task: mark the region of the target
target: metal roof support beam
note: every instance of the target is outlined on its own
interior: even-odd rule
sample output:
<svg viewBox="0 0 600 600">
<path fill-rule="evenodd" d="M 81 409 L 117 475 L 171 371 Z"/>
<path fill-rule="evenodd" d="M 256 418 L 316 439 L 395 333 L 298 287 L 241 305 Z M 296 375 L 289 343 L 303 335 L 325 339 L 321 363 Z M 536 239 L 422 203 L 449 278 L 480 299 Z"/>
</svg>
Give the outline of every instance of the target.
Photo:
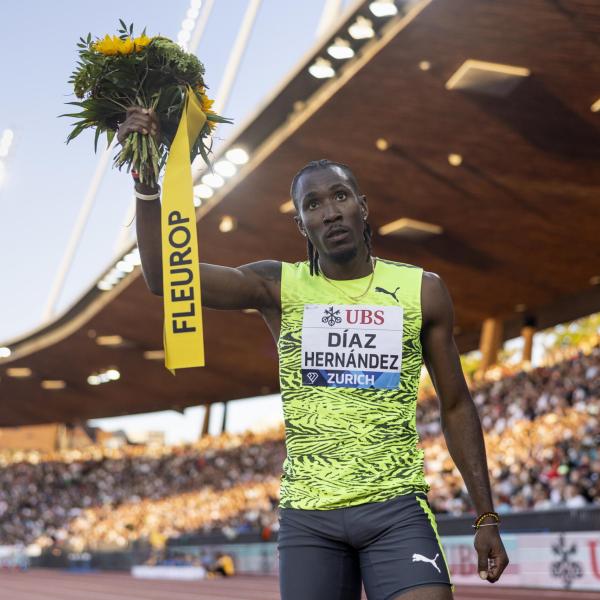
<svg viewBox="0 0 600 600">
<path fill-rule="evenodd" d="M 226 400 L 223 404 L 223 412 L 221 429 L 221 433 L 225 433 L 226 431 L 227 426 L 227 422 L 228 404 L 230 403 Z"/>
<path fill-rule="evenodd" d="M 209 434 L 209 430 L 210 416 L 212 404 L 206 404 L 205 409 L 200 436 L 202 438 Z"/>
<path fill-rule="evenodd" d="M 216 97 L 213 110 L 217 113 L 222 113 L 225 108 L 238 72 L 242 57 L 246 50 L 259 8 L 263 0 L 250 0 L 239 31 L 230 54 Z"/>
<path fill-rule="evenodd" d="M 114 248 L 114 253 L 115 257 L 122 256 L 127 249 L 131 246 L 130 235 L 131 230 L 130 228 L 136 216 L 136 199 L 134 195 L 130 200 L 123 224 L 120 228 Z"/>
<path fill-rule="evenodd" d="M 201 12 L 188 46 L 188 52 L 194 54 L 196 51 L 200 42 L 214 5 L 214 0 L 206 0 L 203 4 Z"/>
<path fill-rule="evenodd" d="M 316 34 L 317 39 L 321 38 L 326 32 L 327 34 L 341 13 L 342 7 L 342 0 L 325 0 L 323 10 L 317 27 Z"/>
<path fill-rule="evenodd" d="M 87 223 L 97 195 L 98 189 L 108 167 L 113 150 L 117 142 L 116 135 L 110 146 L 103 152 L 101 156 L 81 207 L 75 224 L 70 237 L 58 271 L 50 292 L 48 298 L 47 304 L 42 317 L 44 323 L 48 321 L 55 315 L 56 306 L 61 295 L 66 277 L 70 269 L 83 232 Z"/>
</svg>

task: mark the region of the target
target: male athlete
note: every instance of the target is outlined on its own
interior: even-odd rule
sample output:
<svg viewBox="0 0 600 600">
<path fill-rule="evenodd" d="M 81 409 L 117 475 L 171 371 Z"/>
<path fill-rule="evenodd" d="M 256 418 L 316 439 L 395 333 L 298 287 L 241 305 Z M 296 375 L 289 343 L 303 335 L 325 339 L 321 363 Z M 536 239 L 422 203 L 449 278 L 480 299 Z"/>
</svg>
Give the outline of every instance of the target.
<svg viewBox="0 0 600 600">
<path fill-rule="evenodd" d="M 509 562 L 498 531 L 498 515 L 494 514 L 481 425 L 463 375 L 453 337 L 453 306 L 441 278 L 414 266 L 373 257 L 367 203 L 349 167 L 328 161 L 309 162 L 294 178 L 290 192 L 298 214 L 295 219 L 301 234 L 307 238 L 309 260 L 293 264 L 268 259 L 234 268 L 201 264 L 201 290 L 204 307 L 216 309 L 259 309 L 278 345 L 280 380 L 286 428 L 286 456 L 281 483 L 279 553 L 281 595 L 283 600 L 359 600 L 362 580 L 369 600 L 451 600 L 451 579 L 428 500 L 415 422 L 416 401 L 422 362 L 426 364 L 440 400 L 442 429 L 452 457 L 461 473 L 478 514 L 474 541 L 480 577 L 495 583 Z M 153 293 L 162 294 L 160 207 L 158 192 L 136 182 L 138 243 L 146 282 Z M 159 124 L 154 114 L 146 109 L 130 109 L 118 135 L 121 143 L 129 132 L 157 134 Z"/>
</svg>

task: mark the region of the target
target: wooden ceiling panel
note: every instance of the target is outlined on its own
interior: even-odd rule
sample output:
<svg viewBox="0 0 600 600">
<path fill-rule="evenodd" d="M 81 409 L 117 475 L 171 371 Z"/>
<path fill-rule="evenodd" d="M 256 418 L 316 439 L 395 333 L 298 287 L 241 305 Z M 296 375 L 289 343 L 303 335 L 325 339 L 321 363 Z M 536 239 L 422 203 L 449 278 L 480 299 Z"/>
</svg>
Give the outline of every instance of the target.
<svg viewBox="0 0 600 600">
<path fill-rule="evenodd" d="M 372 229 L 404 216 L 441 225 L 444 234 L 419 241 L 374 235 L 375 254 L 418 265 L 440 274 L 449 286 L 455 305 L 459 347 L 464 351 L 475 347 L 482 320 L 493 315 L 505 319 L 507 336 L 517 334 L 522 317 L 514 308 L 521 303 L 544 327 L 600 308 L 600 291 L 590 287 L 590 277 L 600 275 L 600 115 L 589 108 L 600 96 L 600 2 L 580 0 L 502 0 L 436 0 L 395 36 L 321 106 L 307 104 L 314 113 L 300 125 L 274 132 L 281 140 L 198 224 L 201 261 L 233 266 L 261 259 L 303 260 L 306 247 L 290 215 L 281 214 L 279 206 L 289 199 L 289 186 L 295 172 L 309 160 L 328 158 L 351 165 L 369 202 Z M 162 310 L 160 298 L 150 295 L 140 276 L 96 314 L 61 341 L 12 362 L 11 366 L 29 366 L 35 374 L 30 380 L 12 380 L 0 369 L 3 425 L 70 420 L 185 406 L 262 394 L 278 389 L 276 347 L 259 315 L 205 310 L 207 368 L 168 373 L 159 361 L 143 360 L 143 351 L 162 347 Z M 444 88 L 447 81 L 468 58 L 530 69 L 531 73 L 505 98 Z M 118 382 L 89 387 L 87 375 L 113 365 L 123 373 Z M 132 344 L 120 350 L 97 346 L 93 334 L 119 334 Z M 217 230 L 221 216 L 229 214 L 237 217 L 237 230 L 224 235 Z M 40 389 L 41 378 L 65 379 L 67 388 L 58 392 Z M 296 80 L 283 93 L 293 102 L 302 91 Z M 448 154 L 459 153 L 464 160 L 458 168 L 449 165 Z M 383 153 L 375 148 L 377 138 L 385 138 L 391 146 Z M 268 122 L 268 107 L 254 124 Z M 429 70 L 420 70 L 421 61 L 430 61 Z M 276 98 L 278 112 L 286 105 Z"/>
</svg>

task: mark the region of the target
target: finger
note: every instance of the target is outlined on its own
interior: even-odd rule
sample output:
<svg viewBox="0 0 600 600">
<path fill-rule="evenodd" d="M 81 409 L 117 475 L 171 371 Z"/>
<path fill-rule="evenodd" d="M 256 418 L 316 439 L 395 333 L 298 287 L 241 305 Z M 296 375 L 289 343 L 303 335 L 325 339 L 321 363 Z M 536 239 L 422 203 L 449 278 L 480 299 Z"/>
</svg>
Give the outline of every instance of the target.
<svg viewBox="0 0 600 600">
<path fill-rule="evenodd" d="M 493 583 L 498 580 L 505 569 L 509 562 L 508 558 L 506 554 L 502 554 L 499 558 L 495 558 L 490 561 L 492 563 L 489 571 L 489 575 L 488 580 Z"/>
<path fill-rule="evenodd" d="M 136 115 L 135 119 L 138 119 L 144 123 L 147 127 L 158 126 L 159 122 L 155 115 L 146 114 L 142 114 L 140 115 Z"/>
<path fill-rule="evenodd" d="M 141 125 L 133 124 L 124 124 L 119 128 L 118 139 L 120 140 L 124 138 L 133 133 L 143 133 L 144 129 Z"/>
<path fill-rule="evenodd" d="M 117 138 L 119 142 L 119 143 L 123 143 L 124 140 L 132 131 L 131 127 L 128 124 L 124 123 L 119 126 L 117 134 Z"/>
<path fill-rule="evenodd" d="M 147 119 L 139 117 L 135 117 L 127 120 L 127 127 L 133 131 L 146 134 L 153 128 L 151 122 Z"/>
<path fill-rule="evenodd" d="M 117 140 L 122 145 L 128 136 L 134 133 L 139 133 L 143 134 L 146 130 L 142 127 L 137 125 L 124 124 L 118 128 Z"/>
<path fill-rule="evenodd" d="M 494 583 L 499 577 L 498 570 L 498 562 L 495 558 L 490 558 L 488 562 L 488 570 L 487 579 L 490 583 Z"/>
<path fill-rule="evenodd" d="M 147 118 L 148 123 L 151 128 L 153 127 L 158 128 L 159 126 L 159 120 L 157 114 L 151 109 L 150 108 L 148 113 L 143 116 Z"/>
<path fill-rule="evenodd" d="M 487 549 L 485 550 L 477 550 L 478 554 L 478 571 L 479 575 L 482 580 L 486 580 L 488 577 L 488 553 Z"/>
<path fill-rule="evenodd" d="M 149 126 L 144 122 L 136 122 L 136 123 L 132 125 L 132 129 L 138 133 L 147 134 L 149 133 Z"/>
<path fill-rule="evenodd" d="M 148 115 L 140 113 L 136 113 L 128 117 L 127 121 L 130 122 L 134 122 L 142 124 L 146 126 L 150 126 L 151 125 L 153 121 L 152 120 Z"/>
</svg>

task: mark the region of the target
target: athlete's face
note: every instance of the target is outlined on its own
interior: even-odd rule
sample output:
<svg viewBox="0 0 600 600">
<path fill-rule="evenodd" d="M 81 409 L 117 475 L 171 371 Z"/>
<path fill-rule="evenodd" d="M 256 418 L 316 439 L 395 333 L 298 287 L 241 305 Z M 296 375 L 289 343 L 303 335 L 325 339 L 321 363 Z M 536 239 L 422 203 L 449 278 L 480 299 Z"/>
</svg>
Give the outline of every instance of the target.
<svg viewBox="0 0 600 600">
<path fill-rule="evenodd" d="M 321 256 L 326 256 L 337 262 L 344 262 L 356 256 L 360 244 L 364 243 L 364 221 L 367 216 L 366 196 L 359 195 L 342 169 L 336 166 L 310 170 L 299 178 L 296 190 L 296 200 L 298 215 L 295 219 L 302 234 L 306 234 Z"/>
</svg>

